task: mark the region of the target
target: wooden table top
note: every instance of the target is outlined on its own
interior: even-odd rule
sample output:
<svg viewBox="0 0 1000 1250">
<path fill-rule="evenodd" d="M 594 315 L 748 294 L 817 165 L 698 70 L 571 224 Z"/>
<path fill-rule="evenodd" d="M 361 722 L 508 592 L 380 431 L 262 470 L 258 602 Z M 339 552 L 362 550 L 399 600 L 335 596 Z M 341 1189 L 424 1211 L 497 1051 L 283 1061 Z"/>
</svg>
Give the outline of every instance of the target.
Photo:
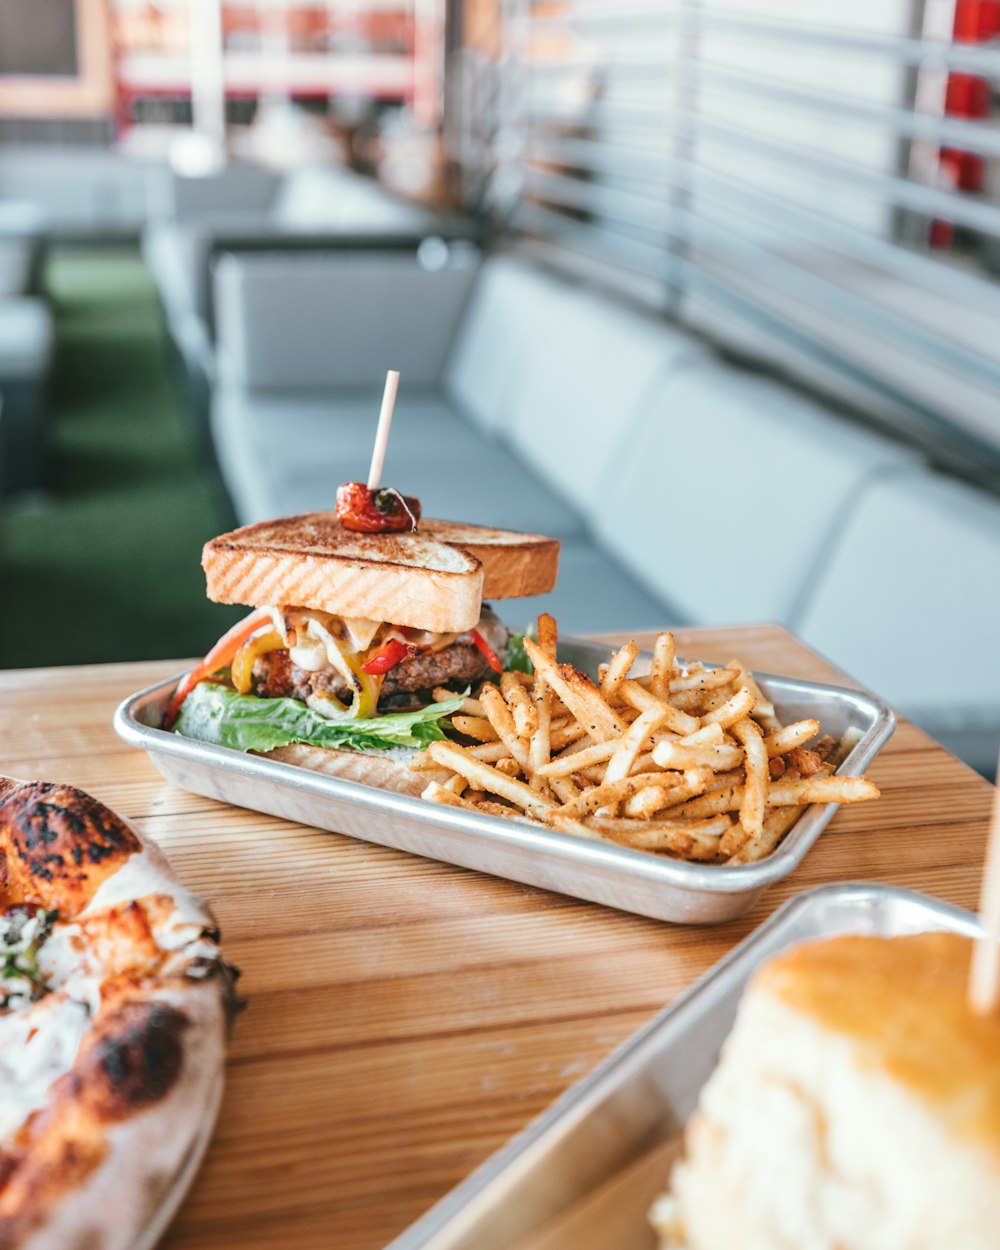
<svg viewBox="0 0 1000 1250">
<path fill-rule="evenodd" d="M 975 907 L 993 788 L 905 721 L 869 771 L 884 793 L 881 801 L 841 810 L 795 874 L 766 893 L 746 918 L 710 929 L 671 926 L 202 799 L 165 783 L 144 754 L 120 743 L 110 726 L 113 709 L 124 696 L 181 670 L 180 661 L 0 672 L 0 771 L 23 778 L 59 780 L 87 789 L 161 843 L 184 881 L 210 901 L 222 925 L 226 957 L 241 967 L 248 1008 L 237 1022 L 231 1046 L 226 1097 L 212 1146 L 188 1198 L 162 1244 L 164 1250 L 371 1250 L 383 1246 L 733 946 L 789 896 L 822 883 L 847 879 L 886 882 L 922 890 L 964 907 Z M 822 680 L 846 680 L 782 629 L 772 626 L 678 632 L 680 654 L 723 662 L 736 653 L 757 669 Z"/>
</svg>

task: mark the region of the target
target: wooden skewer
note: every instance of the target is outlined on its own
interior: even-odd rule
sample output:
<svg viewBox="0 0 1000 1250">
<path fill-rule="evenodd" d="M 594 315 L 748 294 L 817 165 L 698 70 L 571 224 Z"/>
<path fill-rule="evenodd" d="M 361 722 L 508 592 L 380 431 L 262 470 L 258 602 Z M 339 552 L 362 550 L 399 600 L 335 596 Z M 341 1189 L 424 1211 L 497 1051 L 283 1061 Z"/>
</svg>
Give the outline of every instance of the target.
<svg viewBox="0 0 1000 1250">
<path fill-rule="evenodd" d="M 398 371 L 388 370 L 387 374 L 369 473 L 367 484 L 369 491 L 375 491 L 379 487 L 387 446 L 400 374 Z"/>
<path fill-rule="evenodd" d="M 994 1013 L 1000 1006 L 1000 787 L 995 794 L 980 897 L 979 918 L 985 933 L 976 940 L 971 963 L 969 987 L 969 1004 L 974 1013 L 984 1015 Z"/>
</svg>

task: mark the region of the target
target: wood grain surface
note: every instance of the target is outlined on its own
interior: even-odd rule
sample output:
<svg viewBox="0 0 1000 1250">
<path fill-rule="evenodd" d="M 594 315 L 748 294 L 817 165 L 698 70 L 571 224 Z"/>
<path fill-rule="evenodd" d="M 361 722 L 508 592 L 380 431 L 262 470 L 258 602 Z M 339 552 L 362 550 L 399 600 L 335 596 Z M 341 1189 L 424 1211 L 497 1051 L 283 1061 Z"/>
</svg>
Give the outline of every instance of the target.
<svg viewBox="0 0 1000 1250">
<path fill-rule="evenodd" d="M 675 927 L 241 810 L 185 793 L 162 780 L 145 755 L 120 743 L 110 725 L 120 699 L 185 667 L 180 661 L 0 673 L 0 771 L 24 778 L 61 780 L 86 788 L 160 842 L 185 882 L 210 900 L 222 925 L 226 956 L 241 967 L 248 1008 L 235 1025 L 223 1111 L 206 1163 L 163 1244 L 166 1250 L 373 1250 L 384 1245 L 736 943 L 788 896 L 815 885 L 846 878 L 914 887 L 968 908 L 975 906 L 993 788 L 905 721 L 869 772 L 884 792 L 881 801 L 841 810 L 793 877 L 768 892 L 747 918 L 710 929 Z M 779 628 L 767 627 L 679 632 L 681 655 L 723 662 L 736 653 L 757 669 L 823 680 L 843 680 L 831 667 Z"/>
</svg>

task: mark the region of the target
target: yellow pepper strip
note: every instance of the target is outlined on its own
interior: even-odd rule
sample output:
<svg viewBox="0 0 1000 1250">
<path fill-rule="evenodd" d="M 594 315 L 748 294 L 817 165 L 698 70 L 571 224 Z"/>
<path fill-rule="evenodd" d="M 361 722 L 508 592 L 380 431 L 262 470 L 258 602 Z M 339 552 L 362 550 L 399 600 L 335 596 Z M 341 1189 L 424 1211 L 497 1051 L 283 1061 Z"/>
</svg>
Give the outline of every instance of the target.
<svg viewBox="0 0 1000 1250">
<path fill-rule="evenodd" d="M 248 694 L 252 686 L 252 671 L 256 659 L 268 652 L 282 648 L 286 645 L 280 634 L 275 629 L 251 638 L 234 656 L 231 666 L 231 674 L 233 685 L 240 694 Z"/>
</svg>

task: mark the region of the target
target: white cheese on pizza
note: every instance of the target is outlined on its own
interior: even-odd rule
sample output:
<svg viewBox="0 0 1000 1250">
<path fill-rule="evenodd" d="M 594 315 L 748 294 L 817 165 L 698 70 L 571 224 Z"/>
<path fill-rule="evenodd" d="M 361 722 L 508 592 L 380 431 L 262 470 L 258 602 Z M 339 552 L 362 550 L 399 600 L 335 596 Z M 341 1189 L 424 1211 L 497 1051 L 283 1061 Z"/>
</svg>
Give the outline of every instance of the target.
<svg viewBox="0 0 1000 1250">
<path fill-rule="evenodd" d="M 234 1006 L 233 973 L 221 959 L 215 922 L 202 903 L 181 887 L 162 854 L 108 808 L 72 786 L 0 781 L 0 1250 L 130 1250 L 156 1225 L 202 1150 L 221 1096 L 225 1041 Z"/>
</svg>

